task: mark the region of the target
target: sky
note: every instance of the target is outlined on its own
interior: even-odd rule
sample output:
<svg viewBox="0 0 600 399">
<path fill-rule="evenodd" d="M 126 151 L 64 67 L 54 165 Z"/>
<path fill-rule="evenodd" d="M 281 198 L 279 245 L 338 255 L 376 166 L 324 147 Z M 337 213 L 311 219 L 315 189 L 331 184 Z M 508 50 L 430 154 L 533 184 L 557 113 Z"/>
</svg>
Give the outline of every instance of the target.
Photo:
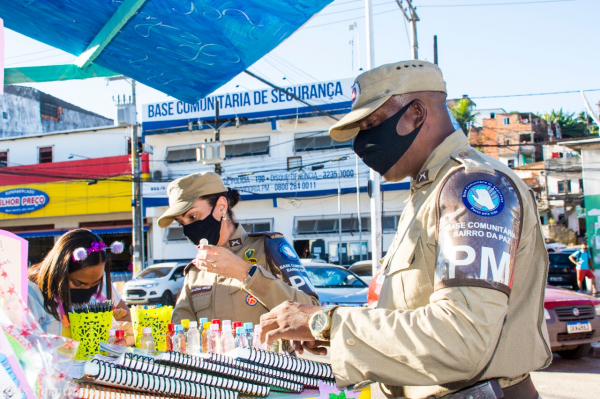
<svg viewBox="0 0 600 399">
<path fill-rule="evenodd" d="M 449 98 L 456 98 L 466 94 L 473 98 L 477 109 L 500 108 L 510 111 L 543 113 L 562 108 L 566 111 L 579 113 L 585 109 L 580 93 L 512 97 L 514 95 L 589 90 L 586 95 L 596 114 L 600 97 L 600 54 L 598 48 L 600 0 L 413 0 L 420 20 L 417 24 L 420 59 L 433 61 L 433 36 L 438 35 L 439 63 L 447 83 Z M 364 0 L 335 0 L 277 48 L 253 65 L 250 69 L 278 86 L 355 77 L 366 65 L 366 41 Z M 89 110 L 110 118 L 116 118 L 116 108 L 112 97 L 130 93 L 130 86 L 124 81 L 107 82 L 103 77 L 89 80 L 30 84 L 30 86 Z M 375 66 L 410 59 L 411 53 L 407 24 L 396 2 L 391 0 L 372 0 L 374 5 L 374 30 Z M 5 34 L 5 67 L 63 64 L 73 62 L 76 57 L 6 29 Z M 243 73 L 219 89 L 216 93 L 233 92 L 264 87 L 261 83 Z M 138 114 L 143 104 L 162 102 L 172 98 L 147 86 L 137 85 Z M 356 21 L 356 31 L 348 30 Z M 503 96 L 497 99 L 480 97 Z"/>
</svg>

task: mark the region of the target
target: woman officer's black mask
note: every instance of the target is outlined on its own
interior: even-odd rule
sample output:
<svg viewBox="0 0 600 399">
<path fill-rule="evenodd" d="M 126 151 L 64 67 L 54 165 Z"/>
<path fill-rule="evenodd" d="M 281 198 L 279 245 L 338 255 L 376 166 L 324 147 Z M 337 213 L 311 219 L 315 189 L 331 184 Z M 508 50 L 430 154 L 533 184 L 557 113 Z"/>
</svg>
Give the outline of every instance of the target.
<svg viewBox="0 0 600 399">
<path fill-rule="evenodd" d="M 217 220 L 213 217 L 213 213 L 216 206 L 216 203 L 209 215 L 205 217 L 205 218 L 183 226 L 183 233 L 190 242 L 197 246 L 199 245 L 201 239 L 205 238 L 210 245 L 217 245 L 220 239 L 220 234 L 222 219 Z"/>
<path fill-rule="evenodd" d="M 415 139 L 421 128 L 422 124 L 407 135 L 402 136 L 397 133 L 397 125 L 399 121 L 415 100 L 413 100 L 406 105 L 396 113 L 378 125 L 370 129 L 360 131 L 354 140 L 353 149 L 356 154 L 360 157 L 365 164 L 383 176 L 406 152 L 410 147 Z"/>
</svg>

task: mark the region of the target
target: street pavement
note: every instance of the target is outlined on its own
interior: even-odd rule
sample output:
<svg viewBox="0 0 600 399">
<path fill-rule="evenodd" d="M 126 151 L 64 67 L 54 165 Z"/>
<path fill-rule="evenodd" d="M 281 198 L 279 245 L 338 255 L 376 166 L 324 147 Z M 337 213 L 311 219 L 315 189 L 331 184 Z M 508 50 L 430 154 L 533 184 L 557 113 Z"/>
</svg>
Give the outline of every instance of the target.
<svg viewBox="0 0 600 399">
<path fill-rule="evenodd" d="M 543 399 L 567 399 L 600 398 L 600 358 L 588 356 L 577 360 L 562 359 L 559 355 L 554 355 L 553 362 L 548 368 L 532 373 L 532 378 L 537 389 Z"/>
</svg>

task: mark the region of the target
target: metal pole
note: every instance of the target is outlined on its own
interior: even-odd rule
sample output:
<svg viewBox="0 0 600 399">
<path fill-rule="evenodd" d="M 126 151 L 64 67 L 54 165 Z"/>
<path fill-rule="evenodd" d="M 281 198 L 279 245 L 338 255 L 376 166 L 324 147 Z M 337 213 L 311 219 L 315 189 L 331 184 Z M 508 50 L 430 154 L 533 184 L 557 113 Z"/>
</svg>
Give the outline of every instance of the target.
<svg viewBox="0 0 600 399">
<path fill-rule="evenodd" d="M 417 60 L 418 58 L 418 50 L 417 31 L 416 22 L 418 22 L 414 19 L 412 17 L 410 21 L 411 31 L 411 41 L 412 55 L 412 59 Z"/>
<path fill-rule="evenodd" d="M 359 260 L 362 261 L 362 223 L 361 219 L 360 198 L 360 193 L 359 170 L 359 166 L 358 155 L 355 155 L 356 167 L 355 166 L 356 172 L 356 177 L 357 199 L 357 216 L 358 220 L 359 242 Z"/>
<path fill-rule="evenodd" d="M 434 64 L 438 65 L 438 50 L 437 35 L 434 35 Z"/>
<path fill-rule="evenodd" d="M 217 99 L 215 102 L 215 130 L 214 132 L 215 142 L 219 142 L 220 140 L 219 119 L 219 102 Z M 220 176 L 222 173 L 222 168 L 221 164 L 216 164 L 215 167 L 215 173 L 219 174 Z"/>
<path fill-rule="evenodd" d="M 339 261 L 339 265 L 342 266 L 342 227 L 341 204 L 341 179 L 340 164 L 341 160 L 337 160 L 338 174 L 338 220 L 339 240 L 338 253 Z"/>
<path fill-rule="evenodd" d="M 132 175 L 132 210 L 133 226 L 132 230 L 133 258 L 134 275 L 140 272 L 145 266 L 144 234 L 143 229 L 143 213 L 142 194 L 141 161 L 138 143 L 137 110 L 136 113 L 136 120 L 134 125 L 130 126 L 131 132 L 131 153 Z M 136 81 L 131 79 L 132 97 L 131 103 L 136 107 Z"/>
<path fill-rule="evenodd" d="M 373 275 L 376 274 L 379 264 L 378 262 L 382 254 L 382 240 L 381 217 L 380 184 L 380 178 L 378 173 L 371 169 L 369 176 L 371 184 L 370 204 L 371 212 L 371 239 L 372 261 L 372 267 Z M 371 0 L 365 0 L 366 22 L 367 62 L 366 69 L 369 70 L 373 68 L 374 62 L 374 48 L 373 25 L 373 16 Z"/>
</svg>

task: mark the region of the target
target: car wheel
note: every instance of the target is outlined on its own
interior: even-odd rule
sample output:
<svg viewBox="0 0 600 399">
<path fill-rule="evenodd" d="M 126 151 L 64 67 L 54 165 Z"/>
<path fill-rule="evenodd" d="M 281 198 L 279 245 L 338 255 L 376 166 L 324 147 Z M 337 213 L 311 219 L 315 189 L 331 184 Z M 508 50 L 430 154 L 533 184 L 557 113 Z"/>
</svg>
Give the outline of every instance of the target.
<svg viewBox="0 0 600 399">
<path fill-rule="evenodd" d="M 171 293 L 172 292 L 168 290 L 164 292 L 161 298 L 161 304 L 165 306 L 169 306 L 173 305 L 173 294 Z"/>
<path fill-rule="evenodd" d="M 580 345 L 574 349 L 568 350 L 560 351 L 556 352 L 562 357 L 566 359 L 579 359 L 585 356 L 590 353 L 591 345 L 591 344 L 587 343 L 589 344 L 584 344 Z"/>
</svg>

